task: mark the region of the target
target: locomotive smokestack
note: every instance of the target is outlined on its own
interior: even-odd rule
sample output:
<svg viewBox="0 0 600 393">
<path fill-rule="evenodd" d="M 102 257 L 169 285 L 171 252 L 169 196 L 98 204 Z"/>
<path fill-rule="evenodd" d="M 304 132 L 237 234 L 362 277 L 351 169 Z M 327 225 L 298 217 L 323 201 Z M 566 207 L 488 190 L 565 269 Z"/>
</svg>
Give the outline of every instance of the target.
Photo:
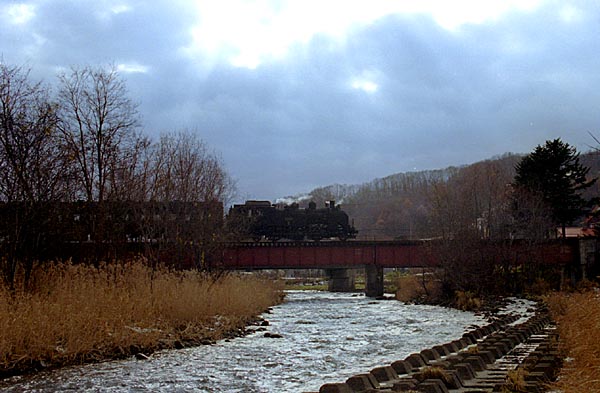
<svg viewBox="0 0 600 393">
<path fill-rule="evenodd" d="M 329 208 L 332 210 L 336 209 L 335 208 L 335 200 L 330 200 L 329 203 Z"/>
</svg>

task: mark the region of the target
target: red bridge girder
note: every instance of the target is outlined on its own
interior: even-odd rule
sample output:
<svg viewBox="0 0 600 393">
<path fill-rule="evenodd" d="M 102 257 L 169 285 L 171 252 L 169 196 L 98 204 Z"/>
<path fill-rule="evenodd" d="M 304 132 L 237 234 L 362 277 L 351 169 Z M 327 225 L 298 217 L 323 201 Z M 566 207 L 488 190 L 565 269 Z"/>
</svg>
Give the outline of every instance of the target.
<svg viewBox="0 0 600 393">
<path fill-rule="evenodd" d="M 370 264 L 382 267 L 429 267 L 436 266 L 438 261 L 428 253 L 422 242 L 417 241 L 389 242 L 372 242 L 349 241 L 345 242 L 321 242 L 239 243 L 226 245 L 219 268 L 232 269 L 313 269 L 336 268 L 360 268 Z"/>
<path fill-rule="evenodd" d="M 431 267 L 439 266 L 441 262 L 439 255 L 432 253 L 426 241 L 323 241 L 321 242 L 282 242 L 234 243 L 226 244 L 222 251 L 221 260 L 216 262 L 218 268 L 235 270 L 254 269 L 316 269 L 339 268 L 359 268 L 369 265 L 387 268 Z M 517 241 L 511 244 L 508 258 L 515 264 L 521 264 L 533 258 L 550 265 L 564 265 L 578 261 L 578 242 L 551 241 L 533 246 Z M 503 257 L 494 249 L 503 243 L 485 242 L 480 246 L 492 255 Z"/>
</svg>

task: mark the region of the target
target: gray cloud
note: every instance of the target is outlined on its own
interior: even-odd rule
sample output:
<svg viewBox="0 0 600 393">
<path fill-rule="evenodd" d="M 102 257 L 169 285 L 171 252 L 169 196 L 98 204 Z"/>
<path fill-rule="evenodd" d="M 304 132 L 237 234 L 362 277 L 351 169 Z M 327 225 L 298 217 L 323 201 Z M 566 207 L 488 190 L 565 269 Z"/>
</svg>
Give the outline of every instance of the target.
<svg viewBox="0 0 600 393">
<path fill-rule="evenodd" d="M 272 199 L 332 183 L 358 183 L 400 171 L 435 168 L 472 162 L 506 152 L 525 152 L 557 135 L 580 149 L 593 142 L 587 133 L 598 130 L 600 66 L 599 7 L 588 1 L 572 3 L 581 9 L 581 19 L 567 24 L 560 16 L 561 2 L 550 2 L 533 13 L 509 13 L 495 21 L 479 25 L 466 25 L 456 31 L 445 30 L 427 16 L 389 16 L 353 30 L 343 43 L 320 34 L 305 45 L 294 45 L 286 57 L 262 64 L 254 70 L 233 67 L 218 58 L 191 60 L 181 49 L 189 44 L 193 17 L 184 2 L 135 2 L 127 13 L 109 13 L 105 4 L 57 1 L 40 3 L 35 18 L 25 26 L 0 26 L 0 50 L 6 62 L 32 65 L 35 75 L 52 82 L 56 67 L 110 62 L 139 64 L 148 67 L 148 73 L 125 73 L 132 97 L 139 102 L 145 128 L 152 136 L 166 130 L 187 128 L 199 133 L 222 157 L 239 186 L 241 196 Z M 379 86 L 372 94 L 351 87 L 352 79 L 368 76 Z"/>
</svg>

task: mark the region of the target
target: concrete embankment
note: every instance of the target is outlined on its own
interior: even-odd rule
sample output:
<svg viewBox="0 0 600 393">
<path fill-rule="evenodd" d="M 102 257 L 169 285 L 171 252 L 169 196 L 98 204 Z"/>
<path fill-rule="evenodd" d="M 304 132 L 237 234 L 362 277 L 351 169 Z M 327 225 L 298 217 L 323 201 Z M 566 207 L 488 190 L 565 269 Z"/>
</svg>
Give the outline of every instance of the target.
<svg viewBox="0 0 600 393">
<path fill-rule="evenodd" d="M 369 372 L 353 376 L 340 383 L 329 383 L 321 386 L 319 393 L 352 393 L 399 392 L 414 391 L 428 393 L 462 393 L 516 391 L 543 392 L 545 383 L 555 379 L 561 364 L 561 358 L 557 350 L 558 340 L 555 327 L 545 307 L 538 307 L 535 315 L 523 322 L 515 315 L 503 316 L 488 325 L 466 332 L 460 339 L 426 349 L 385 366 L 377 367 Z"/>
</svg>

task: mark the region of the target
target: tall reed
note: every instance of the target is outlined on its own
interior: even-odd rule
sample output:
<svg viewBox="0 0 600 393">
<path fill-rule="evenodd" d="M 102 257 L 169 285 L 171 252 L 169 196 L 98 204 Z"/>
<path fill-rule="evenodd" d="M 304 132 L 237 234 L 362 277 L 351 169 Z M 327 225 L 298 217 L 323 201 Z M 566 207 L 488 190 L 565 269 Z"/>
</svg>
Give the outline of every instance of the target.
<svg viewBox="0 0 600 393">
<path fill-rule="evenodd" d="M 234 274 L 225 274 L 219 277 L 193 271 L 172 271 L 165 268 L 152 269 L 141 260 L 128 262 L 105 264 L 98 267 L 65 263 L 46 264 L 35 268 L 27 289 L 22 281 L 13 291 L 0 284 L 0 373 L 7 375 L 42 367 L 64 365 L 126 356 L 138 352 L 183 345 L 182 343 L 197 343 L 206 339 L 214 340 L 242 327 L 264 310 L 280 301 L 282 294 L 279 285 L 270 280 Z"/>
<path fill-rule="evenodd" d="M 553 317 L 558 323 L 560 346 L 567 358 L 557 380 L 552 389 L 565 393 L 586 392 L 600 392 L 600 298 L 598 293 L 594 291 L 588 291 L 583 293 L 562 293 L 550 295 L 546 299 L 550 307 Z"/>
</svg>

